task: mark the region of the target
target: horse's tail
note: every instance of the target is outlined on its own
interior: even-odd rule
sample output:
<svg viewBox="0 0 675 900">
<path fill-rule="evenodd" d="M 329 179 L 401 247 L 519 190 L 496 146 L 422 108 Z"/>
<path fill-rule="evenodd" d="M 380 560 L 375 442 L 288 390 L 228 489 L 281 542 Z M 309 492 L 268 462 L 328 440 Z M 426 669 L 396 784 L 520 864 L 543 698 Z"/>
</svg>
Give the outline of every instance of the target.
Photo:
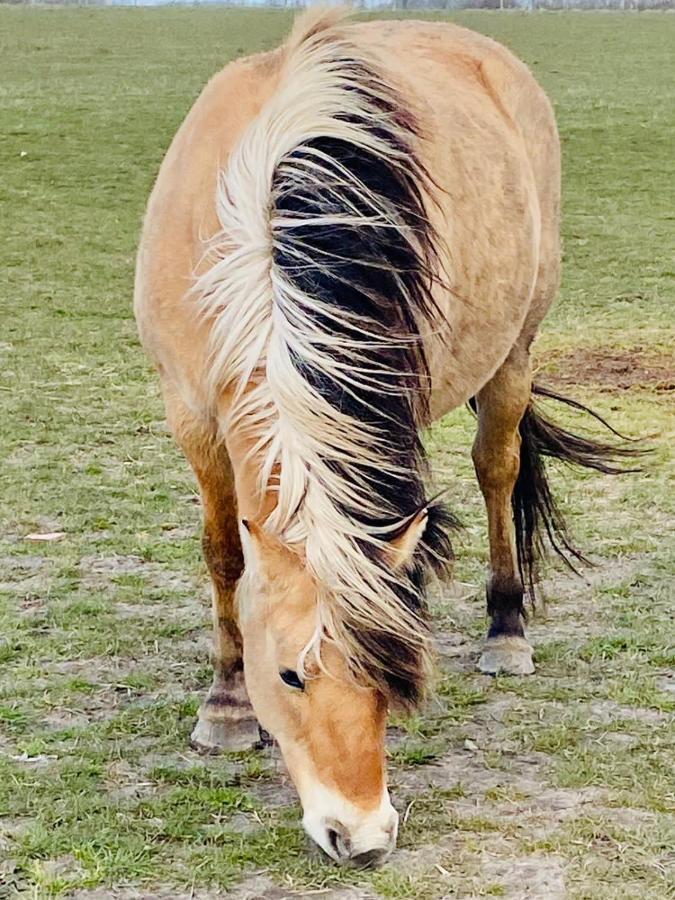
<svg viewBox="0 0 675 900">
<path fill-rule="evenodd" d="M 613 475 L 639 471 L 635 468 L 627 468 L 622 464 L 644 453 L 644 449 L 626 445 L 627 439 L 613 428 L 604 418 L 586 406 L 544 387 L 533 384 L 533 395 L 556 401 L 588 414 L 601 424 L 624 443 L 600 441 L 576 435 L 549 420 L 534 402 L 530 404 L 520 424 L 521 445 L 519 474 L 512 498 L 519 569 L 525 586 L 534 600 L 538 562 L 549 546 L 575 572 L 577 562 L 588 563 L 587 559 L 572 542 L 564 517 L 551 492 L 545 461 L 546 457 L 557 459 L 567 464 L 578 466 Z"/>
</svg>

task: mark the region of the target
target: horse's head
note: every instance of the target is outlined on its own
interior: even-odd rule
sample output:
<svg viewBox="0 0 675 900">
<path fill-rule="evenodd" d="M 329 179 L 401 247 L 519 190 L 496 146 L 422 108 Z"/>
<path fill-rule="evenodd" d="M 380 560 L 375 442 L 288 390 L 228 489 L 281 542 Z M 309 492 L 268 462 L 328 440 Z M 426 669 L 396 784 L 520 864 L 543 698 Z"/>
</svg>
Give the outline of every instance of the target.
<svg viewBox="0 0 675 900">
<path fill-rule="evenodd" d="M 310 837 L 335 861 L 367 866 L 383 861 L 395 846 L 399 817 L 389 800 L 384 752 L 388 700 L 379 691 L 358 685 L 349 670 L 349 661 L 331 640 L 322 641 L 320 666 L 313 653 L 303 654 L 317 630 L 317 588 L 302 555 L 263 531 L 254 522 L 244 522 L 241 529 L 246 566 L 238 591 L 240 627 L 243 635 L 245 680 L 250 698 L 260 724 L 276 738 L 303 805 L 303 824 Z M 426 521 L 414 521 L 391 549 L 390 562 L 394 569 L 412 552 Z"/>
</svg>

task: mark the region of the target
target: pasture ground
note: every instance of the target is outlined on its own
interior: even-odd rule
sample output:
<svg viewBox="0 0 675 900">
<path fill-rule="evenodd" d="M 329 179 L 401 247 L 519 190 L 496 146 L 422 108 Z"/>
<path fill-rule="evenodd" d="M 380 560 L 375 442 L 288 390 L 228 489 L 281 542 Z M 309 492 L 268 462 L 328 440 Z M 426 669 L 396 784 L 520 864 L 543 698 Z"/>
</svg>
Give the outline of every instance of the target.
<svg viewBox="0 0 675 900">
<path fill-rule="evenodd" d="M 291 20 L 285 13 L 190 9 L 0 9 L 0 264 L 2 272 L 0 427 L 2 493 L 0 555 L 0 896 L 102 898 L 264 897 L 373 898 L 664 898 L 675 896 L 673 603 L 672 478 L 673 276 L 672 48 L 675 44 L 675 17 L 664 15 L 466 13 L 452 18 L 502 39 L 530 64 L 555 101 L 563 140 L 565 169 L 565 276 L 561 299 L 537 346 L 542 377 L 594 405 L 627 433 L 650 436 L 655 447 L 643 475 L 618 479 L 556 471 L 554 479 L 578 540 L 598 564 L 581 581 L 554 567 L 544 588 L 550 603 L 533 621 L 539 673 L 528 679 L 486 678 L 473 671 L 484 623 L 482 589 L 486 557 L 483 509 L 468 461 L 473 422 L 461 409 L 429 435 L 437 470 L 467 528 L 458 542 L 457 584 L 441 590 L 435 606 L 442 663 L 436 698 L 420 717 L 391 726 L 391 783 L 402 818 L 400 849 L 385 870 L 373 873 L 341 872 L 307 853 L 294 796 L 273 754 L 204 759 L 188 749 L 188 734 L 209 678 L 207 585 L 199 548 L 199 514 L 192 477 L 165 430 L 156 381 L 138 347 L 130 308 L 134 254 L 144 202 L 168 141 L 209 75 L 234 56 L 275 45 Z M 59 542 L 35 543 L 25 538 L 34 532 L 64 532 Z"/>
</svg>

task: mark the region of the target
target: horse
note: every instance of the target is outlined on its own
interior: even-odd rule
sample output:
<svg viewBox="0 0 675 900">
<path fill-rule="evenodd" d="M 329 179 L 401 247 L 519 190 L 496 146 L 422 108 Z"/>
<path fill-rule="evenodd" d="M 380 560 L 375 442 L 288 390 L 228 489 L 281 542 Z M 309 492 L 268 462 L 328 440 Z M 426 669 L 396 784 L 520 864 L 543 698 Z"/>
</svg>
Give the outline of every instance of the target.
<svg viewBox="0 0 675 900">
<path fill-rule="evenodd" d="M 613 472 L 612 446 L 573 435 L 544 417 L 535 396 L 566 400 L 533 383 L 529 349 L 559 285 L 560 151 L 552 106 L 526 66 L 495 41 L 452 24 L 426 21 L 357 21 L 334 9 L 302 13 L 283 47 L 230 63 L 208 83 L 172 141 L 148 203 L 138 255 L 134 305 L 141 340 L 159 374 L 169 427 L 197 476 L 203 509 L 203 550 L 212 584 L 214 678 L 191 737 L 204 752 L 253 747 L 265 732 L 277 742 L 303 808 L 303 826 L 314 841 L 336 862 L 370 866 L 386 860 L 397 840 L 398 816 L 386 788 L 385 733 L 389 710 L 416 708 L 426 694 L 433 670 L 433 640 L 425 596 L 429 577 L 452 561 L 450 535 L 457 522 L 440 497 L 428 497 L 428 466 L 420 434 L 432 421 L 468 402 L 478 419 L 472 458 L 487 510 L 489 538 L 488 629 L 479 666 L 484 673 L 533 673 L 533 652 L 525 634 L 527 596 L 533 589 L 545 537 L 567 559 L 577 556 L 547 483 L 545 456 Z"/>
</svg>

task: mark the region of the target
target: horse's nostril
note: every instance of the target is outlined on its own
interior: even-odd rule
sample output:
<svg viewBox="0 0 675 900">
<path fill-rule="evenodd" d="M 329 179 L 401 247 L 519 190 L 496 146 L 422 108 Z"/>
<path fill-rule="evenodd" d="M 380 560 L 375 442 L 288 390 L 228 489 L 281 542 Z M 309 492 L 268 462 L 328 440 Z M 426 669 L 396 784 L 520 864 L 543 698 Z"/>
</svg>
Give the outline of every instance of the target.
<svg viewBox="0 0 675 900">
<path fill-rule="evenodd" d="M 338 833 L 333 828 L 329 828 L 327 832 L 328 842 L 331 848 L 339 858 L 340 854 L 340 845 L 339 843 L 340 839 Z"/>
<path fill-rule="evenodd" d="M 361 868 L 373 868 L 384 862 L 389 854 L 388 848 L 377 848 L 358 854 L 351 858 L 350 862 L 356 867 Z"/>
<path fill-rule="evenodd" d="M 326 827 L 326 832 L 328 844 L 334 854 L 335 860 L 342 861 L 349 857 L 351 853 L 351 843 L 348 832 L 339 822 L 334 822 Z"/>
</svg>

